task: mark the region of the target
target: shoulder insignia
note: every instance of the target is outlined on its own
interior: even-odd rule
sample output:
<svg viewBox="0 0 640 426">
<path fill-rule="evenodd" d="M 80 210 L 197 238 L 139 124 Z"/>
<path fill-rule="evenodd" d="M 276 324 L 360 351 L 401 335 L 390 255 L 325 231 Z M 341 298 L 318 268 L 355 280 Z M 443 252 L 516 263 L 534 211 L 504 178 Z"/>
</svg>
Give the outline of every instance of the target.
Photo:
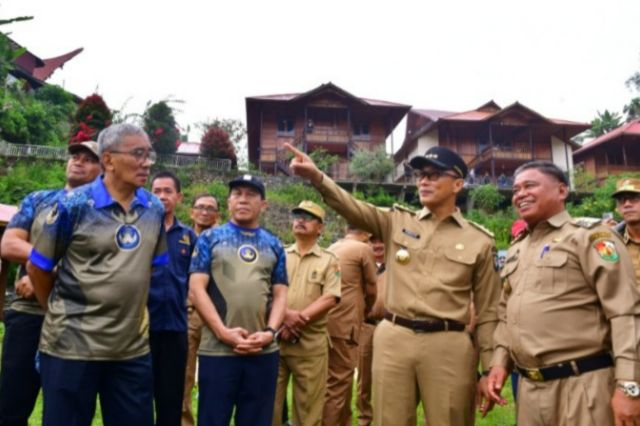
<svg viewBox="0 0 640 426">
<path fill-rule="evenodd" d="M 601 220 L 602 219 L 587 217 L 578 217 L 580 218 L 575 218 L 570 222 L 575 226 L 590 229 L 599 224 L 600 224 Z"/>
<path fill-rule="evenodd" d="M 413 210 L 407 207 L 403 206 L 399 204 L 393 204 L 392 211 L 400 211 L 414 215 L 416 215 L 416 212 Z"/>
<path fill-rule="evenodd" d="M 588 238 L 590 243 L 596 240 L 601 239 L 610 239 L 614 236 L 611 232 L 607 231 L 600 231 L 598 232 L 594 232 L 590 234 Z"/>
<path fill-rule="evenodd" d="M 599 240 L 593 244 L 594 249 L 600 258 L 606 261 L 612 262 L 616 263 L 619 259 L 619 255 L 616 248 L 615 243 L 609 240 Z"/>
<path fill-rule="evenodd" d="M 467 220 L 469 224 L 470 224 L 488 236 L 493 239 L 495 238 L 494 234 L 488 229 L 482 225 L 479 224 L 470 220 Z"/>
</svg>

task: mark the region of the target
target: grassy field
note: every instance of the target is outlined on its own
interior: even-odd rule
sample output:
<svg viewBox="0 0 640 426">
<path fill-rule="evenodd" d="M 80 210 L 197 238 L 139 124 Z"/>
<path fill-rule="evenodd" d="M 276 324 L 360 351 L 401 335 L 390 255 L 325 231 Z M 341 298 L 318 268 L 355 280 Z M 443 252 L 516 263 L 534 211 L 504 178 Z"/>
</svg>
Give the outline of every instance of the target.
<svg viewBox="0 0 640 426">
<path fill-rule="evenodd" d="M 483 426 L 510 426 L 515 425 L 514 407 L 510 385 L 508 382 L 504 393 L 509 402 L 508 406 L 502 407 L 496 407 L 485 419 L 477 418 L 476 425 Z M 43 423 L 41 422 L 42 414 L 42 395 L 40 395 L 33 413 L 29 420 L 29 426 L 39 426 Z M 96 415 L 91 426 L 102 426 L 102 421 L 98 402 L 97 407 Z M 354 414 L 353 426 L 357 426 L 357 410 L 355 406 L 355 387 L 352 402 L 352 410 Z M 418 408 L 418 425 L 424 425 L 424 417 L 422 409 Z M 197 411 L 197 388 L 194 392 L 194 411 Z M 0 323 L 0 340 L 4 334 L 4 326 Z M 291 399 L 291 395 L 289 395 L 289 402 Z"/>
</svg>

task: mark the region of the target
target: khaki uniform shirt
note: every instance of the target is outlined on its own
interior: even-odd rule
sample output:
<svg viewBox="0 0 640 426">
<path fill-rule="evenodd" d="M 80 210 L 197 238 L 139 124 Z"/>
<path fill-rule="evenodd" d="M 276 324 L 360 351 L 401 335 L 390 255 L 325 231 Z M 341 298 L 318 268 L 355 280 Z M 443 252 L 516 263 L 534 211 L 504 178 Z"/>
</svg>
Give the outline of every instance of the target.
<svg viewBox="0 0 640 426">
<path fill-rule="evenodd" d="M 322 248 L 316 244 L 309 252 L 302 257 L 295 243 L 294 244 L 286 248 L 286 258 L 287 272 L 289 279 L 289 289 L 287 295 L 287 308 L 299 311 L 303 310 L 324 295 L 329 294 L 341 298 L 340 277 L 340 269 L 337 257 L 330 251 Z M 322 317 L 304 327 L 299 340 L 296 344 L 284 341 L 280 342 L 280 352 L 282 356 L 313 356 L 326 354 L 328 349 L 328 340 L 327 327 L 328 313 Z"/>
<path fill-rule="evenodd" d="M 365 313 L 370 310 L 376 300 L 376 279 L 377 269 L 372 248 L 368 244 L 346 237 L 329 246 L 329 250 L 336 254 L 339 258 L 341 273 L 341 302 L 330 311 L 329 316 L 328 330 L 331 337 L 345 339 L 358 343 L 360 330 L 365 317 Z"/>
<path fill-rule="evenodd" d="M 463 218 L 459 211 L 441 221 L 436 221 L 427 208 L 417 213 L 395 207 L 390 211 L 385 211 L 367 203 L 356 200 L 325 175 L 318 189 L 328 204 L 351 223 L 368 231 L 381 238 L 385 243 L 386 287 L 384 300 L 387 310 L 402 317 L 416 320 L 436 318 L 454 320 L 464 324 L 469 323 L 469 307 L 472 292 L 478 315 L 477 337 L 483 368 L 487 369 L 492 355 L 493 333 L 497 323 L 497 305 L 500 294 L 499 276 L 496 272 L 496 252 L 494 240 L 489 233 Z M 400 262 L 396 259 L 400 250 L 408 253 L 408 261 Z"/>
<path fill-rule="evenodd" d="M 492 364 L 510 367 L 510 356 L 520 367 L 537 368 L 612 350 L 616 363 L 616 379 L 640 380 L 640 363 L 638 359 L 638 350 L 640 346 L 640 295 L 636 287 L 631 259 L 618 235 L 607 227 L 572 220 L 567 212 L 563 211 L 538 225 L 527 234 L 514 242 L 510 248 L 502 271 L 503 291 L 499 309 L 500 322 L 495 334 L 495 350 Z"/>
<path fill-rule="evenodd" d="M 628 229 L 629 228 L 625 227 L 625 231 L 623 236 L 623 240 L 626 246 L 631 258 L 634 267 L 636 280 L 636 284 L 640 286 L 640 242 L 633 241 L 628 233 Z"/>
<path fill-rule="evenodd" d="M 383 319 L 385 307 L 384 301 L 385 285 L 385 278 L 386 274 L 385 265 L 381 264 L 382 265 L 378 265 L 376 285 L 377 291 L 376 299 L 371 311 L 368 316 L 369 319 L 379 320 Z"/>
</svg>

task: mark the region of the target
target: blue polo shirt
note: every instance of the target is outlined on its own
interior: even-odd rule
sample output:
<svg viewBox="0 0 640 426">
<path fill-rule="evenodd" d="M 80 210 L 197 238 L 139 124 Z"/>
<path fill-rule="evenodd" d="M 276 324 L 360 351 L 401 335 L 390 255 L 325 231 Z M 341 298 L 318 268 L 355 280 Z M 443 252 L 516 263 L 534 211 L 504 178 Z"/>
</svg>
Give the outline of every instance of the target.
<svg viewBox="0 0 640 426">
<path fill-rule="evenodd" d="M 164 212 L 163 206 L 157 198 L 142 188 L 138 188 L 127 212 L 113 199 L 104 185 L 102 176 L 93 182 L 68 192 L 39 214 L 35 221 L 42 221 L 42 229 L 33 244 L 30 261 L 42 270 L 50 271 L 57 266 L 57 273 L 53 289 L 49 298 L 40 340 L 40 351 L 63 359 L 86 360 L 127 360 L 149 353 L 148 336 L 149 322 L 147 304 L 152 268 L 168 263 L 165 233 L 163 224 Z"/>
<path fill-rule="evenodd" d="M 148 303 L 148 307 L 150 318 L 150 331 L 168 331 L 187 332 L 187 301 L 189 270 L 191 255 L 197 239 L 195 232 L 189 227 L 183 224 L 174 217 L 174 223 L 166 232 L 169 257 L 169 263 L 161 267 L 155 268 L 152 274 Z"/>
</svg>

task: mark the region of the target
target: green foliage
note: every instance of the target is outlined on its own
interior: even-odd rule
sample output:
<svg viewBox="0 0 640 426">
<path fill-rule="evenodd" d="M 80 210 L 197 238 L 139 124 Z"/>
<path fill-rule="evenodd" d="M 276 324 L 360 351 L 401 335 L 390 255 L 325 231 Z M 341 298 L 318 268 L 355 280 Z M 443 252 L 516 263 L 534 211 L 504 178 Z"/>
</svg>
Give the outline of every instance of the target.
<svg viewBox="0 0 640 426">
<path fill-rule="evenodd" d="M 384 181 L 387 175 L 391 173 L 395 167 L 392 159 L 386 152 L 384 146 L 382 146 L 372 151 L 366 150 L 357 150 L 352 159 L 350 165 L 350 170 L 352 174 L 363 180 L 374 181 Z"/>
<path fill-rule="evenodd" d="M 511 225 L 517 218 L 511 207 L 506 210 L 496 212 L 492 214 L 487 214 L 481 210 L 473 209 L 466 214 L 466 218 L 479 224 L 490 230 L 494 234 L 498 249 L 505 249 L 509 246 Z"/>
<path fill-rule="evenodd" d="M 505 200 L 504 196 L 501 195 L 497 187 L 491 184 L 485 184 L 472 189 L 469 194 L 475 206 L 486 213 L 492 213 L 496 211 Z"/>
<path fill-rule="evenodd" d="M 590 124 L 591 124 L 590 136 L 597 137 L 609 132 L 619 126 L 620 126 L 622 118 L 618 113 L 606 110 L 602 113 L 598 112 L 597 117 L 592 120 Z"/>
<path fill-rule="evenodd" d="M 634 97 L 628 104 L 623 107 L 623 111 L 627 116 L 625 121 L 630 121 L 635 119 L 640 118 L 640 97 Z"/>
<path fill-rule="evenodd" d="M 54 163 L 53 168 L 50 162 L 44 161 L 20 162 L 10 166 L 3 160 L 0 165 L 4 172 L 0 174 L 0 202 L 6 204 L 17 205 L 28 193 L 39 190 L 61 188 L 65 186 L 65 170 L 64 163 Z"/>
<path fill-rule="evenodd" d="M 329 154 L 327 150 L 323 148 L 318 148 L 309 154 L 309 156 L 319 169 L 328 174 L 330 174 L 332 166 L 338 162 L 340 156 Z"/>
<path fill-rule="evenodd" d="M 362 200 L 379 207 L 391 207 L 398 202 L 397 198 L 387 192 L 381 187 L 368 187 L 365 192 L 357 191 L 353 192 L 353 196 L 357 199 Z"/>
<path fill-rule="evenodd" d="M 597 181 L 594 175 L 586 171 L 582 165 L 576 165 L 572 171 L 571 182 L 573 183 L 575 190 L 580 191 L 592 191 L 597 185 Z"/>
<path fill-rule="evenodd" d="M 173 111 L 166 101 L 161 101 L 147 107 L 143 115 L 143 128 L 149 136 L 151 142 L 155 150 L 161 154 L 174 154 L 180 142 L 180 133 L 174 115 Z"/>
<path fill-rule="evenodd" d="M 580 203 L 572 203 L 568 204 L 567 208 L 573 217 L 586 217 L 601 218 L 604 213 L 611 212 L 615 212 L 615 200 L 611 197 L 615 190 L 617 181 L 627 177 L 640 178 L 640 174 L 624 174 L 608 176 L 602 184 L 594 189 L 592 195 L 583 199 Z"/>
</svg>

